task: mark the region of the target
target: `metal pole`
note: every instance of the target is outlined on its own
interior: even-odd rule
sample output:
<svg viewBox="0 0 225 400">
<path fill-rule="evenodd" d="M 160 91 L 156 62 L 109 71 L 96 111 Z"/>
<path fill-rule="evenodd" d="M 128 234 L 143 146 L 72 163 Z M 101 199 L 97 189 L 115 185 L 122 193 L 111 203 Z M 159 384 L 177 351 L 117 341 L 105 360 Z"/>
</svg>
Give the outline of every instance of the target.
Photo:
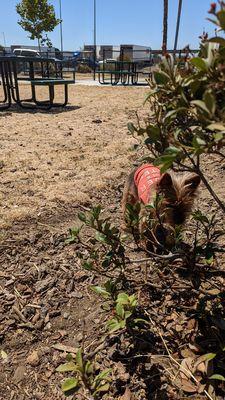
<svg viewBox="0 0 225 400">
<path fill-rule="evenodd" d="M 62 5 L 61 0 L 59 0 L 60 16 L 60 32 L 61 48 L 61 53 L 63 53 L 63 38 L 62 23 Z"/>
<path fill-rule="evenodd" d="M 181 16 L 182 4 L 182 0 L 179 0 L 178 11 L 177 17 L 176 32 L 175 36 L 174 49 L 174 57 L 176 52 L 177 48 L 178 38 L 179 33 L 180 21 Z"/>
<path fill-rule="evenodd" d="M 96 78 L 96 57 L 97 59 L 96 54 L 97 56 L 96 51 L 96 45 L 97 47 L 96 42 L 96 0 L 94 0 L 94 81 Z"/>
<path fill-rule="evenodd" d="M 6 47 L 6 43 L 5 34 L 6 33 L 2 32 L 4 43 L 4 47 Z"/>
</svg>

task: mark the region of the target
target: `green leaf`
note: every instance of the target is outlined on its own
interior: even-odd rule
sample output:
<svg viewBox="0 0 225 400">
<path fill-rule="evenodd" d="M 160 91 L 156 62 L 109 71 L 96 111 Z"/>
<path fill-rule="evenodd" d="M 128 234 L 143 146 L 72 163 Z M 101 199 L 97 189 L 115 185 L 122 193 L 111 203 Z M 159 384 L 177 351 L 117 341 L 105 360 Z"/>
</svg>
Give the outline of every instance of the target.
<svg viewBox="0 0 225 400">
<path fill-rule="evenodd" d="M 221 141 L 224 137 L 224 133 L 220 132 L 214 134 L 214 138 L 215 142 L 217 142 Z"/>
<path fill-rule="evenodd" d="M 200 100 L 195 100 L 191 101 L 191 103 L 192 104 L 196 106 L 202 110 L 202 111 L 206 112 L 208 116 L 210 116 L 210 112 L 206 105 L 204 101 Z"/>
<path fill-rule="evenodd" d="M 81 212 L 79 214 L 78 212 L 78 217 L 82 222 L 86 222 L 86 217 L 85 213 Z"/>
<path fill-rule="evenodd" d="M 219 21 L 220 25 L 223 30 L 225 30 L 225 10 L 221 10 L 217 12 L 217 17 Z"/>
<path fill-rule="evenodd" d="M 194 136 L 193 141 L 192 139 L 192 144 L 195 150 L 195 154 L 202 154 L 204 151 L 204 147 L 206 146 L 206 142 L 204 140 L 197 136 Z"/>
<path fill-rule="evenodd" d="M 165 173 L 168 169 L 170 169 L 173 164 L 173 161 L 175 160 L 171 160 L 167 162 L 164 162 L 162 166 L 161 165 L 160 170 L 161 174 Z"/>
<path fill-rule="evenodd" d="M 118 321 L 118 320 L 114 318 L 110 320 L 107 323 L 108 328 L 110 332 L 114 332 L 125 328 L 126 324 L 126 321 L 122 320 L 124 321 Z"/>
<path fill-rule="evenodd" d="M 104 287 L 105 286 L 106 291 L 110 293 L 114 293 L 116 289 L 116 282 L 115 282 L 111 279 L 110 279 L 105 283 Z"/>
<path fill-rule="evenodd" d="M 102 210 L 100 205 L 99 205 L 95 207 L 93 207 L 92 212 L 93 217 L 96 219 L 98 219 Z"/>
<path fill-rule="evenodd" d="M 195 96 L 197 91 L 198 91 L 200 87 L 202 82 L 200 81 L 202 80 L 196 79 L 194 80 L 190 83 L 190 87 L 193 95 Z"/>
<path fill-rule="evenodd" d="M 96 236 L 95 234 L 96 241 L 97 240 L 102 243 L 106 243 L 107 242 L 107 238 L 106 235 L 101 232 L 96 232 Z"/>
<path fill-rule="evenodd" d="M 77 378 L 69 378 L 63 382 L 62 385 L 62 390 L 63 392 L 67 392 L 72 390 L 74 389 L 78 389 L 78 387 L 79 383 Z"/>
<path fill-rule="evenodd" d="M 172 155 L 164 155 L 154 160 L 154 165 L 159 166 L 160 166 L 160 170 L 162 174 L 163 173 L 169 168 L 172 166 L 174 161 L 175 161 L 175 157 Z"/>
<path fill-rule="evenodd" d="M 77 369 L 76 365 L 75 363 L 71 361 L 71 362 L 66 363 L 59 366 L 56 370 L 58 372 L 65 372 L 76 371 Z"/>
<path fill-rule="evenodd" d="M 180 107 L 174 110 L 171 110 L 165 115 L 164 120 L 166 123 L 174 121 L 174 119 L 176 119 L 179 114 L 181 115 L 187 113 L 187 108 L 183 107 Z"/>
<path fill-rule="evenodd" d="M 133 320 L 135 324 L 137 323 L 146 324 L 144 325 L 149 325 L 151 324 L 147 321 L 141 318 L 138 318 Z"/>
<path fill-rule="evenodd" d="M 105 370 L 101 372 L 95 377 L 94 382 L 98 383 L 104 380 L 108 379 L 109 374 L 112 372 L 112 369 L 108 369 L 106 370 Z"/>
<path fill-rule="evenodd" d="M 176 156 L 181 153 L 181 149 L 178 148 L 174 146 L 170 146 L 165 150 L 165 154 L 168 154 Z"/>
<path fill-rule="evenodd" d="M 162 174 L 164 172 L 173 165 L 173 163 L 177 158 L 179 156 L 182 154 L 182 151 L 174 146 L 171 146 L 166 149 L 164 154 L 156 159 L 154 161 L 154 165 L 158 165 L 161 166 L 160 168 Z"/>
<path fill-rule="evenodd" d="M 213 123 L 209 125 L 208 124 L 207 129 L 208 129 L 212 131 L 217 130 L 217 131 L 221 131 L 225 132 L 225 125 L 224 125 L 217 123 Z"/>
<path fill-rule="evenodd" d="M 214 115 L 216 108 L 216 103 L 215 98 L 211 92 L 210 91 L 206 91 L 204 94 L 203 99 L 206 105 L 208 110 L 210 111 L 212 115 Z"/>
<path fill-rule="evenodd" d="M 150 124 L 150 125 L 147 126 L 146 131 L 146 132 L 148 136 L 148 141 L 149 139 L 151 143 L 154 143 L 159 139 L 160 135 L 160 130 L 158 126 L 155 126 Z"/>
<path fill-rule="evenodd" d="M 118 302 L 122 304 L 128 304 L 129 302 L 129 296 L 125 293 L 120 293 L 117 297 L 116 303 L 117 302 Z"/>
<path fill-rule="evenodd" d="M 93 268 L 93 264 L 90 262 L 85 261 L 82 265 L 82 267 L 86 270 L 91 271 Z"/>
<path fill-rule="evenodd" d="M 93 374 L 93 366 L 89 360 L 88 360 L 85 365 L 85 372 L 88 376 L 89 375 Z"/>
<path fill-rule="evenodd" d="M 83 360 L 82 349 L 78 349 L 76 356 L 76 363 L 80 371 L 83 372 L 84 367 L 83 362 Z"/>
<path fill-rule="evenodd" d="M 124 313 L 125 313 L 123 305 L 121 303 L 117 303 L 116 308 L 116 312 L 119 317 L 123 319 L 124 317 Z"/>
<path fill-rule="evenodd" d="M 213 379 L 218 380 L 225 381 L 225 377 L 219 374 L 215 374 L 211 376 L 210 375 L 209 379 Z"/>
<path fill-rule="evenodd" d="M 109 383 L 104 383 L 106 384 L 102 385 L 101 386 L 96 389 L 98 390 L 95 390 L 94 395 L 100 392 L 106 392 L 108 391 L 110 386 Z"/>
<path fill-rule="evenodd" d="M 210 38 L 209 41 L 210 42 L 218 43 L 223 46 L 225 46 L 225 39 L 221 37 L 212 37 L 214 38 Z"/>
<path fill-rule="evenodd" d="M 153 73 L 155 81 L 157 85 L 163 85 L 169 82 L 170 80 L 170 79 L 169 75 L 162 71 L 158 72 L 160 71 L 154 71 L 154 73 Z"/>
<path fill-rule="evenodd" d="M 125 311 L 124 315 L 124 319 L 127 320 L 132 314 L 132 312 L 130 311 Z"/>
<path fill-rule="evenodd" d="M 91 289 L 96 293 L 106 298 L 109 298 L 110 297 L 110 293 L 104 288 L 99 286 L 92 286 Z"/>
<path fill-rule="evenodd" d="M 207 20 L 218 26 L 219 26 L 219 22 L 217 20 L 210 18 L 206 18 Z"/>
<path fill-rule="evenodd" d="M 199 210 L 196 211 L 192 214 L 194 219 L 195 220 L 200 222 L 204 222 L 208 224 L 209 224 L 209 219 L 205 216 L 207 215 L 201 214 L 203 213 Z"/>
<path fill-rule="evenodd" d="M 71 353 L 69 353 L 66 355 L 66 359 L 68 363 L 69 362 L 73 361 L 73 357 Z"/>
<path fill-rule="evenodd" d="M 129 122 L 127 125 L 128 130 L 131 132 L 132 135 L 136 130 L 136 128 L 135 128 L 133 123 Z"/>
<path fill-rule="evenodd" d="M 216 357 L 216 353 L 208 353 L 204 355 L 204 359 L 209 361 L 210 360 L 214 359 Z"/>
<path fill-rule="evenodd" d="M 157 89 L 150 91 L 146 96 L 144 102 L 144 106 L 146 103 L 150 98 L 151 97 L 158 93 L 158 89 Z"/>
<path fill-rule="evenodd" d="M 205 60 L 199 57 L 195 57 L 195 58 L 190 59 L 190 63 L 195 66 L 198 70 L 206 72 L 208 69 L 208 68 L 207 64 Z"/>
<path fill-rule="evenodd" d="M 132 307 L 135 307 L 136 306 L 138 302 L 136 297 L 134 293 L 133 295 L 129 296 L 129 301 Z"/>
</svg>

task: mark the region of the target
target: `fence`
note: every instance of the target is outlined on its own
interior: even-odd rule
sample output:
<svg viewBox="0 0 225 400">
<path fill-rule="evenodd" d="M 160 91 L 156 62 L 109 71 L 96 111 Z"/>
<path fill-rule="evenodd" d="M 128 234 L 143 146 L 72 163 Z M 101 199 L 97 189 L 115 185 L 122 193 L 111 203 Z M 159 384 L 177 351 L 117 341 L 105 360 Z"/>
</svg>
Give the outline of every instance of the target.
<svg viewBox="0 0 225 400">
<path fill-rule="evenodd" d="M 141 48 L 137 48 L 137 46 L 128 45 L 124 46 L 121 45 L 119 49 L 116 49 L 112 46 L 102 46 L 102 47 L 97 56 L 93 48 L 88 51 L 82 51 L 78 52 L 68 51 L 60 52 L 59 50 L 49 51 L 45 52 L 41 51 L 39 56 L 49 58 L 54 58 L 64 61 L 63 66 L 63 71 L 70 73 L 75 69 L 79 76 L 83 79 L 87 78 L 90 79 L 92 74 L 95 80 L 96 70 L 101 69 L 101 65 L 105 63 L 108 60 L 123 61 L 121 62 L 131 61 L 136 63 L 137 70 L 141 76 L 142 72 L 144 80 L 144 75 L 150 72 L 154 66 L 161 62 L 162 58 L 162 50 L 155 50 L 142 46 Z M 188 48 L 174 51 L 169 49 L 166 53 L 172 54 L 179 59 L 184 59 L 188 56 L 193 55 L 200 50 L 191 50 Z M 23 69 L 23 73 L 27 74 L 27 68 L 24 62 Z M 3 49 L 0 54 L 7 54 Z"/>
</svg>

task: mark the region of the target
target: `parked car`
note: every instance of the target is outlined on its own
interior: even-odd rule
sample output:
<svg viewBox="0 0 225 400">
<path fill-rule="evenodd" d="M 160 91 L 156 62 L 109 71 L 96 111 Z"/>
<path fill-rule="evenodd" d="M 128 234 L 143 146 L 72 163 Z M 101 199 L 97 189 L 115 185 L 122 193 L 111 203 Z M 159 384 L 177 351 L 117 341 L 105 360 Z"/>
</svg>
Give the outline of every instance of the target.
<svg viewBox="0 0 225 400">
<path fill-rule="evenodd" d="M 28 57 L 41 57 L 40 53 L 37 50 L 29 49 L 18 48 L 13 50 L 13 54 L 17 56 Z"/>
</svg>

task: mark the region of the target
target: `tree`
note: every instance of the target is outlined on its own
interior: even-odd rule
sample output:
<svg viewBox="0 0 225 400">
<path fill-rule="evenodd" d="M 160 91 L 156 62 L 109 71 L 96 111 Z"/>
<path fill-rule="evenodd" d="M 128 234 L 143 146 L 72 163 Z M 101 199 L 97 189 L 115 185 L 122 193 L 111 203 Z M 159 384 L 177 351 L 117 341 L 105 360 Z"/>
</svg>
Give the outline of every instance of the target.
<svg viewBox="0 0 225 400">
<path fill-rule="evenodd" d="M 164 0 L 164 8 L 163 25 L 163 37 L 162 48 L 163 54 L 165 54 L 167 50 L 167 41 L 168 23 L 168 0 Z"/>
<path fill-rule="evenodd" d="M 178 37 L 179 33 L 180 21 L 181 16 L 182 4 L 182 0 L 179 0 L 178 9 L 177 21 L 176 26 L 176 32 L 175 36 L 174 49 L 174 54 L 177 49 Z"/>
<path fill-rule="evenodd" d="M 40 44 L 46 42 L 49 44 L 49 40 L 47 36 L 46 32 L 52 32 L 56 26 L 60 23 L 60 20 L 56 18 L 54 6 L 48 3 L 48 0 L 21 0 L 21 2 L 16 5 L 16 10 L 21 18 L 18 23 L 24 30 L 30 33 L 29 38 L 33 40 L 37 38 L 39 48 L 40 50 Z"/>
</svg>

